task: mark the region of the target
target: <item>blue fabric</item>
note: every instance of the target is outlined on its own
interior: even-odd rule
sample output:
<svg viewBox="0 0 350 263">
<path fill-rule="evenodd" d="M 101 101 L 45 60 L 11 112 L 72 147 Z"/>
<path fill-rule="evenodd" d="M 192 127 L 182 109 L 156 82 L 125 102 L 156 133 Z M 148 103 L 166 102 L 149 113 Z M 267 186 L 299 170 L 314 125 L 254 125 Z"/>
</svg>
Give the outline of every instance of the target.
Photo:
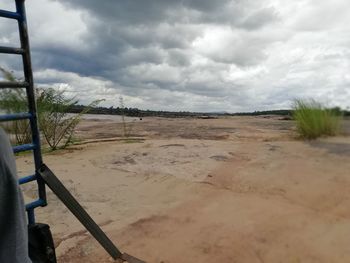
<svg viewBox="0 0 350 263">
<path fill-rule="evenodd" d="M 15 160 L 9 140 L 4 131 L 0 127 L 0 263 L 31 263 L 28 254 L 28 237 L 26 217 L 22 193 L 18 184 Z"/>
</svg>

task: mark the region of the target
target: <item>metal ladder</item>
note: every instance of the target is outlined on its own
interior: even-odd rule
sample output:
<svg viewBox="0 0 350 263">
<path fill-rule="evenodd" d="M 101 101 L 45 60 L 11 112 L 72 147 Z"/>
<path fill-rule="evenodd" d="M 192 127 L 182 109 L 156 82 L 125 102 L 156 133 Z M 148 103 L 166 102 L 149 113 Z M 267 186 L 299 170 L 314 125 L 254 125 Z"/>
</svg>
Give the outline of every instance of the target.
<svg viewBox="0 0 350 263">
<path fill-rule="evenodd" d="M 0 122 L 4 122 L 22 120 L 29 120 L 32 136 L 32 142 L 28 144 L 13 146 L 13 152 L 16 153 L 27 151 L 32 151 L 34 159 L 35 171 L 32 175 L 25 176 L 19 179 L 19 184 L 24 184 L 29 182 L 36 181 L 38 186 L 38 199 L 25 205 L 28 216 L 28 221 L 29 225 L 35 224 L 35 216 L 34 209 L 38 207 L 43 207 L 47 205 L 45 184 L 47 185 L 85 227 L 101 245 L 114 259 L 118 259 L 132 263 L 146 263 L 138 259 L 125 253 L 120 252 L 118 249 L 71 194 L 54 174 L 43 162 L 41 151 L 39 128 L 37 122 L 37 113 L 32 69 L 31 62 L 30 49 L 24 0 L 15 0 L 16 8 L 16 12 L 9 11 L 0 9 L 0 17 L 17 20 L 18 24 L 21 47 L 8 47 L 0 46 L 0 53 L 7 54 L 22 55 L 24 74 L 24 82 L 9 82 L 0 81 L 0 89 L 7 89 L 11 88 L 18 89 L 26 89 L 28 105 L 28 112 L 0 115 Z"/>
<path fill-rule="evenodd" d="M 16 0 L 16 12 L 11 12 L 3 10 L 0 10 L 0 17 L 17 20 L 18 24 L 21 48 L 13 47 L 0 47 L 0 53 L 7 54 L 21 55 L 22 57 L 24 73 L 24 82 L 0 82 L 0 89 L 7 88 L 11 88 L 26 89 L 26 91 L 28 102 L 28 112 L 0 115 L 0 122 L 6 121 L 29 120 L 32 136 L 32 143 L 12 147 L 15 154 L 24 151 L 32 151 L 34 159 L 35 169 L 33 174 L 19 179 L 19 184 L 24 184 L 36 180 L 38 185 L 38 199 L 26 205 L 26 209 L 27 211 L 29 224 L 35 224 L 35 218 L 34 209 L 38 207 L 47 206 L 45 183 L 38 173 L 39 168 L 43 165 L 41 152 L 39 131 L 37 123 L 36 105 L 35 100 L 34 87 L 29 43 L 26 18 L 24 1 Z"/>
</svg>

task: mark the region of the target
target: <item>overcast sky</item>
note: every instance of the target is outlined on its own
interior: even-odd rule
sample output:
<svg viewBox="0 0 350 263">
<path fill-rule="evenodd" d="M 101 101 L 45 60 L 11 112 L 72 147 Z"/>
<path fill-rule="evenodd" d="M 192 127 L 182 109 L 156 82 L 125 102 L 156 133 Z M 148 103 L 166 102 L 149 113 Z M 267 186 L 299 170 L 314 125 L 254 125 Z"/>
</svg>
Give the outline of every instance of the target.
<svg viewBox="0 0 350 263">
<path fill-rule="evenodd" d="M 96 99 L 106 99 L 103 106 L 118 106 L 119 96 L 123 95 L 126 106 L 158 110 L 221 111 L 231 112 L 289 108 L 294 98 L 314 98 L 332 106 L 337 105 L 346 108 L 350 105 L 350 0 L 215 0 L 128 0 L 26 0 L 35 82 L 39 86 L 66 89 L 70 95 L 76 95 L 83 104 Z M 18 35 L 15 21 L 0 20 L 0 45 L 18 45 Z M 20 75 L 20 58 L 15 59 L 8 55 L 0 55 L 0 64 Z M 14 10 L 13 0 L 1 0 L 0 8 Z"/>
</svg>

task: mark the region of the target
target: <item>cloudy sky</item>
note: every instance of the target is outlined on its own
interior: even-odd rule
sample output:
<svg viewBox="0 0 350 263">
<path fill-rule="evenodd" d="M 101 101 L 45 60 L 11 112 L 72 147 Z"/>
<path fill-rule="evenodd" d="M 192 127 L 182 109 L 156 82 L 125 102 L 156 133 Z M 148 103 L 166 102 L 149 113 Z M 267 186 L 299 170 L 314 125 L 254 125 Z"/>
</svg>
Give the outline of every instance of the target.
<svg viewBox="0 0 350 263">
<path fill-rule="evenodd" d="M 38 86 L 65 89 L 69 94 L 78 96 L 83 104 L 95 99 L 106 99 L 103 106 L 118 106 L 119 96 L 123 95 L 126 106 L 158 110 L 223 111 L 231 112 L 289 108 L 294 98 L 314 98 L 331 106 L 338 105 L 345 108 L 350 106 L 350 0 L 344 0 L 187 0 L 55 0 L 26 0 L 35 81 Z M 0 20 L 0 45 L 18 45 L 18 35 L 15 21 Z M 20 77 L 20 59 L 7 55 L 0 55 L 0 65 L 12 70 Z M 13 0 L 1 0 L 0 8 L 14 10 Z"/>
</svg>

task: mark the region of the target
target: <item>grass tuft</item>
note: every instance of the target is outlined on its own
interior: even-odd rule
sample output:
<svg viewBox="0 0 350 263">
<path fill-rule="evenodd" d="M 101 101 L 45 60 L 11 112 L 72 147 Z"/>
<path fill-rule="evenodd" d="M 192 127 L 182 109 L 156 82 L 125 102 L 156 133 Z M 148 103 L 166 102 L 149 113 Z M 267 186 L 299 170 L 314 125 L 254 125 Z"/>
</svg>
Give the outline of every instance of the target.
<svg viewBox="0 0 350 263">
<path fill-rule="evenodd" d="M 317 102 L 314 100 L 300 100 L 298 99 L 294 101 L 293 110 L 293 116 L 296 122 L 297 127 L 297 131 L 300 137 L 307 139 L 315 139 L 322 136 L 333 136 L 339 133 L 342 116 L 340 113 L 334 110 L 325 108 L 322 104 Z"/>
</svg>

